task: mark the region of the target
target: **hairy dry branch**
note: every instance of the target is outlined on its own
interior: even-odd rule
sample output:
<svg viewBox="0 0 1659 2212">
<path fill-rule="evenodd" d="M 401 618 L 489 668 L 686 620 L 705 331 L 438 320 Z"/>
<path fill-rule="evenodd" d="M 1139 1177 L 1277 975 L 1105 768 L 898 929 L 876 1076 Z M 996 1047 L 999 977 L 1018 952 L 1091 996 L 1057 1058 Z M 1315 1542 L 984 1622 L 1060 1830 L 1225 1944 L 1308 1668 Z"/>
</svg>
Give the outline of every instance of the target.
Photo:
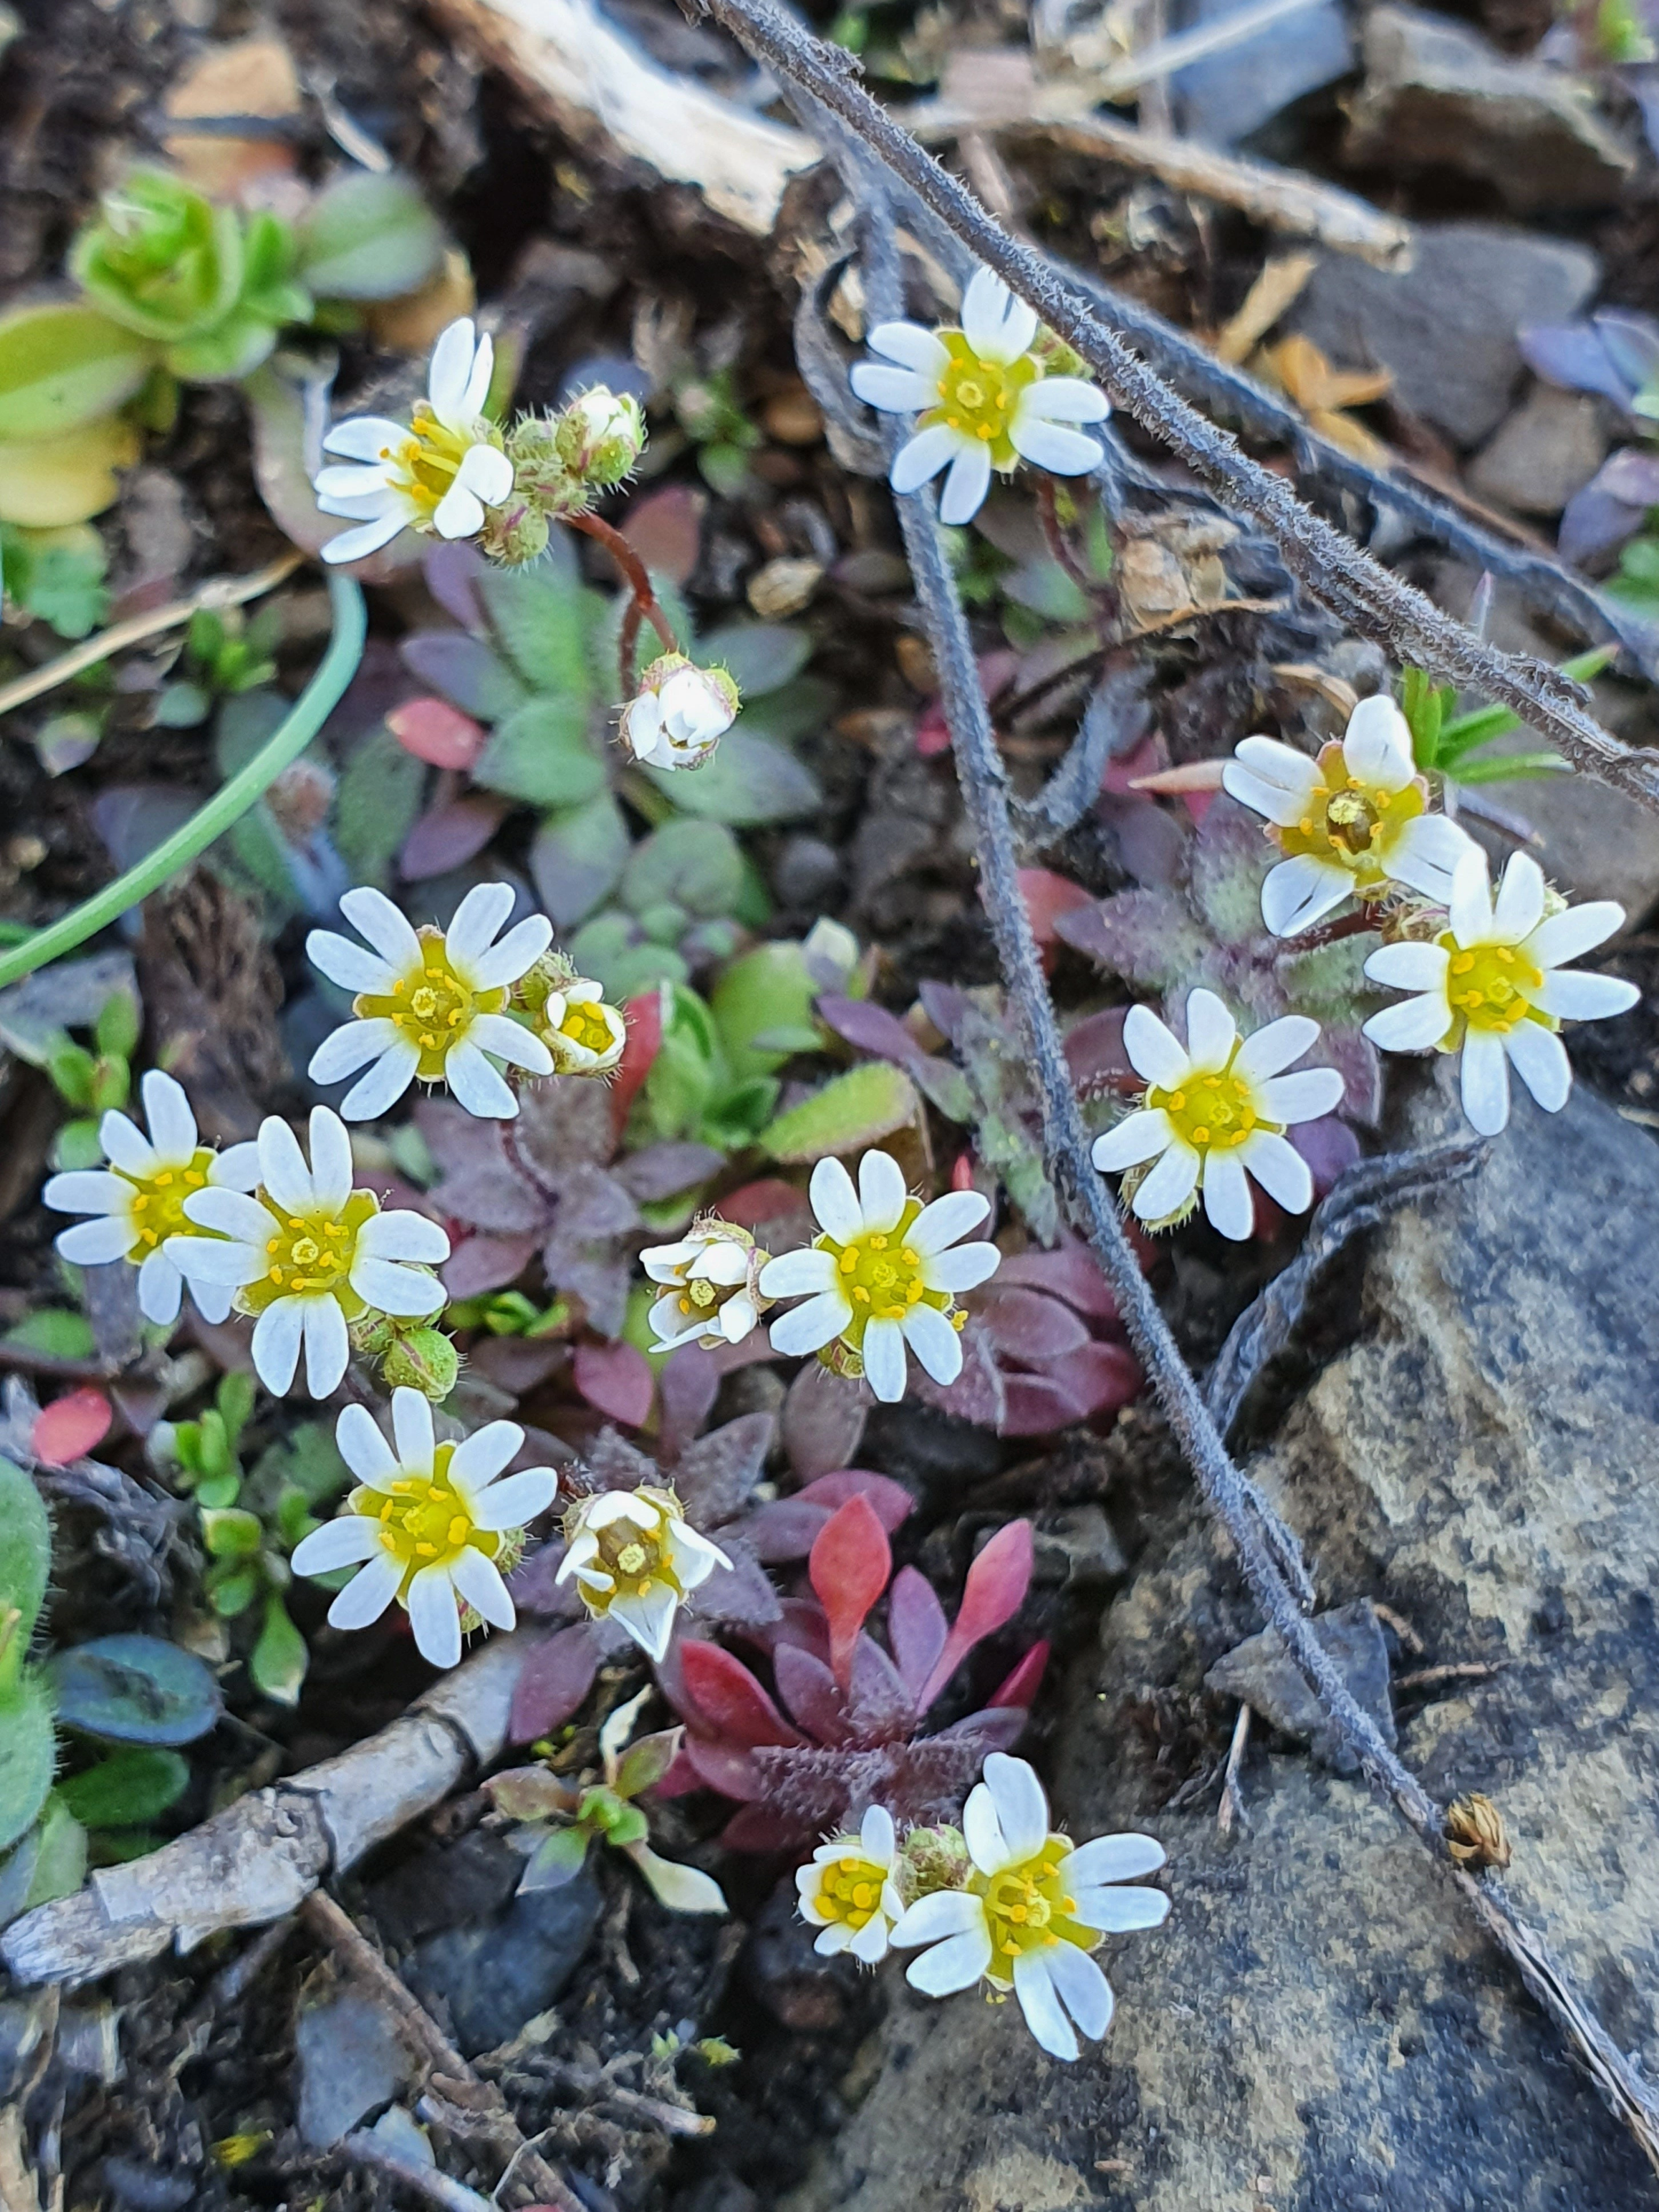
<svg viewBox="0 0 1659 2212">
<path fill-rule="evenodd" d="M 316 1887 L 438 1803 L 463 1779 L 498 1756 L 505 1743 L 512 1696 L 532 1637 L 498 1637 L 386 1729 L 337 1757 L 246 1797 L 142 1860 L 94 1872 L 84 1890 L 24 1914 L 0 1936 L 0 1959 L 20 1982 L 80 1984 L 173 1948 L 185 1952 L 219 1929 L 264 1925 L 294 1911 Z"/>
<path fill-rule="evenodd" d="M 769 0 L 686 0 L 724 25 L 784 81 L 800 88 L 858 136 L 985 265 L 1000 276 L 1109 386 L 1116 400 L 1228 507 L 1255 520 L 1273 538 L 1289 571 L 1350 627 L 1440 679 L 1474 689 L 1510 707 L 1577 768 L 1659 811 L 1659 754 L 1624 747 L 1584 709 L 1582 688 L 1546 664 L 1499 652 L 1389 571 L 1299 501 L 1285 482 L 1245 455 L 1235 441 L 1187 403 L 1110 329 L 1085 294 L 1031 249 L 1010 237 L 970 194 L 873 101 L 858 82 L 853 58 L 814 39 Z"/>
</svg>

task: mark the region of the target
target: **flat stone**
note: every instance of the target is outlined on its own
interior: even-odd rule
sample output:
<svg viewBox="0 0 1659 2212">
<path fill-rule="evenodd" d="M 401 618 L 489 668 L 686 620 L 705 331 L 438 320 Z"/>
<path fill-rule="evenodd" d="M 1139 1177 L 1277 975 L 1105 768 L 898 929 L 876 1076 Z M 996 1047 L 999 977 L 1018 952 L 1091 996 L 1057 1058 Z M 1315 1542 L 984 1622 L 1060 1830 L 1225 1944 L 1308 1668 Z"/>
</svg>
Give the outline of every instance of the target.
<svg viewBox="0 0 1659 2212">
<path fill-rule="evenodd" d="M 1321 0 L 1283 24 L 1176 72 L 1170 81 L 1182 133 L 1219 146 L 1231 146 L 1263 131 L 1295 103 L 1349 74 L 1355 65 L 1353 43 L 1344 11 L 1335 0 Z M 1195 4 L 1177 14 L 1171 27 L 1182 31 L 1209 27 L 1242 11 L 1250 0 L 1195 0 Z"/>
<path fill-rule="evenodd" d="M 1227 1653 L 1207 1671 L 1204 1684 L 1212 1692 L 1247 1703 L 1276 1730 L 1309 1741 L 1316 1758 L 1343 1773 L 1358 1771 L 1357 1756 L 1346 1747 L 1285 1650 L 1277 1631 L 1269 1626 Z M 1316 1616 L 1312 1625 L 1322 1644 L 1334 1659 L 1355 1702 L 1372 1717 L 1387 1742 L 1393 1745 L 1397 1738 L 1390 1698 L 1389 1650 L 1370 1599 L 1361 1599 Z"/>
<path fill-rule="evenodd" d="M 1413 266 L 1401 273 L 1387 272 L 1347 254 L 1324 257 L 1293 312 L 1292 323 L 1339 367 L 1358 369 L 1387 367 L 1394 374 L 1395 393 L 1405 406 L 1466 447 L 1489 436 L 1510 410 L 1524 368 L 1514 334 L 1522 322 L 1569 320 L 1593 296 L 1600 279 L 1598 258 L 1581 246 L 1483 222 L 1420 225 Z"/>
<path fill-rule="evenodd" d="M 1055 1732 L 1055 1811 L 1077 1837 L 1139 1826 L 1164 1840 L 1173 1915 L 1156 1933 L 1109 1939 L 1099 1955 L 1118 1996 L 1109 2041 L 1071 2067 L 1043 2057 L 1011 2003 L 925 2000 L 894 1977 L 890 2017 L 854 2063 L 863 2100 L 781 2212 L 1352 2212 L 1483 2206 L 1636 2207 L 1650 2201 L 1651 2172 L 1501 1958 L 1400 1822 L 1364 1788 L 1297 1755 L 1250 1750 L 1241 1780 L 1247 1825 L 1224 1841 L 1210 1801 L 1183 1813 L 1158 1804 L 1149 1752 L 1123 1711 L 1150 1684 L 1184 1697 L 1254 1622 L 1223 1539 L 1176 1506 L 1104 1620 L 1099 1661 L 1073 1670 Z M 1650 1595 L 1659 1534 L 1659 1147 L 1582 1090 L 1550 1118 L 1523 1100 L 1480 1174 L 1389 1221 L 1366 1256 L 1362 1335 L 1326 1368 L 1253 1471 L 1296 1528 L 1328 1595 L 1386 1601 L 1424 1638 L 1426 1663 L 1486 1660 L 1502 1668 L 1485 1681 L 1458 1680 L 1401 1724 L 1401 1755 L 1437 1796 L 1481 1789 L 1499 1804 L 1515 1846 L 1509 1894 L 1589 1994 L 1620 2048 L 1659 2068 L 1659 1652 Z M 1420 1145 L 1460 1126 L 1449 1094 L 1428 1086 L 1400 1141 Z"/>
<path fill-rule="evenodd" d="M 1362 32 L 1365 77 L 1352 106 L 1344 156 L 1355 166 L 1383 166 L 1390 174 L 1447 169 L 1491 185 L 1514 212 L 1604 207 L 1615 200 L 1635 166 L 1635 150 L 1601 119 L 1567 74 L 1534 62 L 1507 58 L 1475 31 L 1441 15 L 1404 6 L 1382 5 L 1370 9 Z"/>
<path fill-rule="evenodd" d="M 1610 449 L 1601 407 L 1595 398 L 1538 383 L 1501 426 L 1470 465 L 1468 482 L 1480 496 L 1519 514 L 1549 518 L 1559 515 L 1574 494 L 1595 475 Z"/>
<path fill-rule="evenodd" d="M 469 2058 L 511 2039 L 530 2018 L 551 2008 L 574 1974 L 598 1924 L 604 1899 L 592 1872 L 586 1871 L 561 1887 L 520 1894 L 500 1917 L 488 1923 L 453 1928 L 421 1943 L 407 1969 L 406 1978 L 428 2005 L 441 2002 L 449 2018 L 458 2048 Z"/>
<path fill-rule="evenodd" d="M 329 1988 L 313 2002 L 302 2000 L 295 2021 L 295 2043 L 299 2081 L 296 2120 L 306 2144 L 319 2149 L 331 2147 L 371 2112 L 386 2106 L 413 2076 L 414 2069 L 387 2008 L 366 1989 L 343 1984 Z"/>
</svg>

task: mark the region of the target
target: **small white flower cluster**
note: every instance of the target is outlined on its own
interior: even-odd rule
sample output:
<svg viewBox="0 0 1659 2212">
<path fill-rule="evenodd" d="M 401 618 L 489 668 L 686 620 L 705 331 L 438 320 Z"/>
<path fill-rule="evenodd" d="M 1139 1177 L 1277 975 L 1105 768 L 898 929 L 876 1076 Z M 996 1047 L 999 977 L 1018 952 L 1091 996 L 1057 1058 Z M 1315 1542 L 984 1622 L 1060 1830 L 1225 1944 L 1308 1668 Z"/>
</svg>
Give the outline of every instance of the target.
<svg viewBox="0 0 1659 2212">
<path fill-rule="evenodd" d="M 1115 2008 L 1112 1988 L 1092 1954 L 1105 1934 L 1156 1929 L 1168 1917 L 1171 1901 L 1162 1890 L 1127 1887 L 1162 1867 L 1166 1856 L 1154 1838 L 1133 1832 L 1100 1837 L 1079 1846 L 1051 1828 L 1046 1794 L 1029 1763 L 994 1752 L 964 1808 L 963 1831 L 914 1829 L 901 1847 L 890 1813 L 877 1805 L 866 1813 L 860 1831 L 826 1840 L 795 1875 L 801 1917 L 819 1929 L 814 1948 L 827 1956 L 845 1953 L 872 1966 L 891 1948 L 921 1950 L 906 1973 L 909 1984 L 928 1996 L 945 1996 L 984 1982 L 995 1996 L 1013 1993 L 1037 2044 L 1055 2057 L 1070 2062 L 1079 2057 L 1079 2035 L 1097 2041 L 1108 2033 Z"/>
<path fill-rule="evenodd" d="M 1242 740 L 1222 775 L 1228 793 L 1267 818 L 1286 857 L 1269 871 L 1262 888 L 1262 918 L 1272 934 L 1291 937 L 1315 926 L 1351 896 L 1375 910 L 1388 941 L 1365 963 L 1371 981 L 1418 994 L 1371 1018 L 1364 1031 L 1381 1048 L 1458 1054 L 1463 1109 L 1480 1134 L 1498 1134 L 1508 1123 L 1511 1066 L 1543 1109 L 1559 1112 L 1571 1091 L 1571 1071 L 1559 1035 L 1561 1020 L 1600 1018 L 1629 1010 L 1640 994 L 1621 979 L 1559 971 L 1614 934 L 1626 916 L 1611 900 L 1571 908 L 1550 891 L 1535 861 L 1522 852 L 1509 860 L 1494 902 L 1485 854 L 1453 820 L 1430 811 L 1429 785 L 1415 769 L 1410 730 L 1393 701 L 1377 696 L 1358 703 L 1342 741 L 1325 745 L 1316 760 L 1265 736 Z"/>
</svg>

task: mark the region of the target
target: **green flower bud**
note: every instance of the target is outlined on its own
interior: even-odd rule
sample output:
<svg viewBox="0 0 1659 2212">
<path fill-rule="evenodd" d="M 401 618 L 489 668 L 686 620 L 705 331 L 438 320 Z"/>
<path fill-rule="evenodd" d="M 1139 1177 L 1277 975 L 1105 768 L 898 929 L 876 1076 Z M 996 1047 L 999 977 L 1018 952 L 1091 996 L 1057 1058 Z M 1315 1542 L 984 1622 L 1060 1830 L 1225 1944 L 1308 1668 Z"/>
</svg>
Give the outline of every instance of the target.
<svg viewBox="0 0 1659 2212">
<path fill-rule="evenodd" d="M 629 394 L 619 395 L 598 386 L 574 398 L 558 417 L 553 440 L 554 450 L 570 475 L 580 483 L 604 488 L 613 487 L 630 475 L 637 465 L 646 441 L 645 422 L 639 401 Z"/>
<path fill-rule="evenodd" d="M 397 1337 L 384 1355 L 382 1378 L 388 1391 L 401 1387 L 415 1389 L 434 1401 L 447 1398 L 454 1387 L 459 1373 L 459 1358 L 453 1340 L 440 1330 L 430 1327 L 415 1329 Z"/>
</svg>

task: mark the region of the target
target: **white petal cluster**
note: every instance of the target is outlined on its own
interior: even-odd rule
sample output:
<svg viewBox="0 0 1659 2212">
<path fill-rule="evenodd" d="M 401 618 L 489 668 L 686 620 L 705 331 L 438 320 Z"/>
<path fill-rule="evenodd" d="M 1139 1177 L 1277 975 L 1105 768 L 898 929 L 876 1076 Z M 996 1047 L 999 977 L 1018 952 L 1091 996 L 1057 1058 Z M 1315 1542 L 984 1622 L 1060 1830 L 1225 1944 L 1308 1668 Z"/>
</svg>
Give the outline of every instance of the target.
<svg viewBox="0 0 1659 2212">
<path fill-rule="evenodd" d="M 736 719 L 738 702 L 735 686 L 723 671 L 701 668 L 679 655 L 664 655 L 644 672 L 639 691 L 623 711 L 621 727 L 623 740 L 633 757 L 642 764 L 668 770 L 696 767 L 708 758 Z"/>
<path fill-rule="evenodd" d="M 1308 1017 L 1284 1016 L 1242 1039 L 1231 1015 L 1214 993 L 1197 988 L 1187 999 L 1187 1046 L 1146 1006 L 1133 1006 L 1124 1022 L 1124 1046 L 1133 1065 L 1149 1085 L 1139 1109 L 1095 1141 L 1092 1161 L 1104 1173 L 1151 1166 L 1130 1200 L 1135 1214 L 1148 1223 L 1168 1221 L 1200 1190 L 1207 1218 L 1221 1235 L 1242 1242 L 1252 1234 L 1255 1211 L 1248 1179 L 1252 1177 L 1289 1212 L 1304 1212 L 1312 1203 L 1313 1184 L 1308 1164 L 1284 1136 L 1284 1127 L 1330 1113 L 1343 1097 L 1344 1080 L 1334 1069 L 1316 1068 L 1285 1073 L 1316 1043 L 1321 1025 Z"/>
<path fill-rule="evenodd" d="M 848 1953 L 864 1965 L 873 1966 L 886 1954 L 893 1927 L 903 1916 L 904 1907 L 895 1880 L 898 1857 L 895 1823 L 887 1809 L 876 1805 L 866 1812 L 858 1834 L 840 1834 L 817 1846 L 810 1863 L 796 1870 L 799 1908 L 805 1920 L 819 1929 L 813 1948 L 822 1956 Z"/>
<path fill-rule="evenodd" d="M 67 1261 L 87 1267 L 126 1259 L 138 1267 L 137 1297 L 143 1316 L 157 1325 L 172 1322 L 179 1312 L 185 1277 L 167 1248 L 170 1237 L 188 1229 L 183 1204 L 193 1194 L 211 1188 L 247 1192 L 258 1179 L 257 1152 L 252 1143 L 237 1146 L 221 1154 L 201 1144 L 194 1115 L 182 1086 L 162 1071 L 151 1070 L 140 1085 L 149 1136 L 125 1114 L 106 1111 L 100 1125 L 100 1141 L 108 1164 L 107 1169 L 72 1170 L 53 1176 L 44 1187 L 44 1202 L 55 1210 L 93 1216 L 59 1233 L 55 1248 Z M 222 1322 L 230 1311 L 232 1291 L 216 1282 L 192 1285 L 194 1301 L 205 1320 Z"/>
<path fill-rule="evenodd" d="M 665 1290 L 648 1312 L 656 1350 L 665 1350 L 697 1340 L 712 1348 L 743 1341 L 758 1324 L 763 1310 L 771 1303 L 758 1291 L 758 1276 L 770 1259 L 742 1228 L 712 1216 L 699 1220 L 678 1243 L 644 1249 L 640 1256 L 648 1278 Z"/>
<path fill-rule="evenodd" d="M 1364 1034 L 1385 1050 L 1437 1049 L 1459 1052 L 1462 1108 L 1477 1132 L 1492 1136 L 1505 1127 L 1510 1109 L 1509 1070 L 1512 1066 L 1540 1107 L 1554 1113 L 1565 1104 L 1572 1082 L 1570 1061 L 1558 1034 L 1560 1021 L 1600 1018 L 1626 1012 L 1638 1001 L 1637 987 L 1618 978 L 1568 970 L 1565 965 L 1612 937 L 1626 919 L 1622 907 L 1610 900 L 1547 911 L 1550 902 L 1541 871 L 1528 854 L 1510 856 L 1494 901 L 1484 854 L 1473 847 L 1457 867 L 1449 896 L 1448 927 L 1434 941 L 1390 943 L 1371 955 L 1364 969 L 1370 980 L 1416 994 L 1371 1017 Z"/>
<path fill-rule="evenodd" d="M 440 1225 L 410 1210 L 381 1211 L 374 1194 L 354 1188 L 350 1139 L 343 1122 L 329 1109 L 318 1106 L 311 1114 L 309 1165 L 289 1125 L 275 1115 L 264 1120 L 257 1139 L 258 1187 L 253 1194 L 216 1186 L 196 1192 L 183 1202 L 185 1219 L 205 1234 L 173 1235 L 165 1249 L 193 1291 L 230 1291 L 237 1310 L 256 1316 L 251 1351 L 258 1377 L 275 1395 L 288 1393 L 304 1346 L 307 1391 L 316 1400 L 328 1397 L 343 1380 L 349 1354 L 349 1325 L 380 1315 L 424 1316 L 443 1306 L 444 1288 L 426 1269 L 449 1257 L 449 1240 Z"/>
<path fill-rule="evenodd" d="M 1039 329 L 1037 315 L 989 270 L 979 270 L 965 289 L 960 326 L 931 330 L 907 320 L 877 325 L 866 341 L 880 361 L 859 362 L 850 374 L 856 396 L 881 410 L 921 416 L 920 426 L 894 457 L 890 477 L 895 491 L 909 494 L 948 467 L 939 513 L 947 525 L 964 525 L 978 512 L 995 472 L 1011 473 L 1022 460 L 1060 476 L 1087 475 L 1102 461 L 1101 447 L 1071 425 L 1103 421 L 1111 411 L 1105 396 L 1083 379 L 1046 374 L 1033 349 Z"/>
<path fill-rule="evenodd" d="M 574 1578 L 578 1593 L 592 1616 L 615 1620 L 653 1661 L 660 1662 L 667 1650 L 678 1605 L 719 1567 L 731 1567 L 729 1556 L 687 1523 L 673 1491 L 643 1485 L 635 1491 L 612 1491 L 580 1500 L 566 1516 L 567 1552 L 555 1579 L 561 1583 Z"/>
<path fill-rule="evenodd" d="M 547 1044 L 506 1012 L 512 988 L 548 948 L 552 926 L 542 915 L 529 916 L 497 939 L 514 905 L 515 893 L 507 884 L 485 884 L 467 892 L 447 931 L 416 930 L 389 898 L 371 887 L 349 890 L 340 901 L 341 912 L 362 935 L 369 949 L 333 932 L 313 931 L 306 945 L 310 960 L 333 982 L 354 992 L 354 1019 L 332 1032 L 314 1053 L 307 1072 L 315 1083 L 334 1084 L 368 1065 L 342 1103 L 341 1112 L 347 1120 L 369 1120 L 386 1112 L 413 1081 L 443 1082 L 468 1112 L 483 1118 L 509 1119 L 518 1115 L 518 1100 L 491 1060 L 503 1060 L 538 1076 L 551 1073 L 556 1063 Z"/>
<path fill-rule="evenodd" d="M 292 1554 L 295 1571 L 314 1576 L 349 1565 L 360 1570 L 334 1598 L 327 1618 L 335 1628 L 349 1631 L 370 1626 L 394 1601 L 407 1609 L 417 1648 L 432 1664 L 453 1668 L 460 1659 L 463 1610 L 507 1631 L 515 1626 L 515 1610 L 495 1561 L 517 1548 L 522 1529 L 554 1501 L 558 1477 L 547 1468 L 503 1474 L 524 1445 L 524 1430 L 507 1420 L 490 1423 L 457 1444 L 436 1443 L 430 1403 L 416 1390 L 400 1388 L 393 1393 L 392 1443 L 362 1405 L 347 1406 L 336 1425 L 337 1449 L 359 1485 L 337 1517 L 305 1537 Z"/>
<path fill-rule="evenodd" d="M 574 975 L 558 988 L 550 990 L 536 1020 L 537 1038 L 546 1046 L 556 1073 L 594 1076 L 607 1075 L 619 1065 L 627 1044 L 627 1024 L 621 1010 L 605 1000 L 602 987 L 593 980 Z"/>
<path fill-rule="evenodd" d="M 952 1191 L 925 1206 L 910 1194 L 896 1161 L 876 1150 L 861 1158 L 857 1188 L 841 1161 L 820 1160 L 810 1179 L 809 1199 L 823 1232 L 810 1248 L 773 1258 L 760 1273 L 758 1289 L 766 1298 L 804 1297 L 805 1301 L 771 1325 L 769 1342 L 775 1353 L 803 1356 L 836 1347 L 849 1362 L 844 1371 L 862 1372 L 876 1398 L 890 1403 L 902 1398 L 907 1379 L 907 1346 L 936 1382 L 947 1386 L 959 1376 L 963 1364 L 954 1297 L 988 1279 L 1001 1261 L 994 1243 L 959 1242 L 988 1218 L 988 1200 L 975 1191 Z"/>
<path fill-rule="evenodd" d="M 1287 857 L 1269 871 L 1261 892 L 1262 918 L 1272 934 L 1291 937 L 1310 927 L 1351 896 L 1375 896 L 1398 884 L 1441 904 L 1449 896 L 1453 870 L 1474 846 L 1465 833 L 1443 814 L 1428 812 L 1428 786 L 1416 773 L 1408 726 L 1392 701 L 1378 695 L 1358 703 L 1341 742 L 1323 746 L 1316 761 L 1276 740 L 1256 735 L 1241 741 L 1222 774 L 1228 794 L 1273 823 Z"/>
<path fill-rule="evenodd" d="M 890 1931 L 895 1948 L 928 1947 L 908 1968 L 907 1980 L 923 1993 L 941 1997 L 986 1980 L 996 1990 L 1013 1990 L 1032 2034 L 1045 2051 L 1065 2061 L 1079 2057 L 1078 2033 L 1097 2041 L 1107 2033 L 1115 2006 L 1110 1984 L 1091 1954 L 1103 1934 L 1150 1929 L 1164 1922 L 1170 1901 L 1162 1891 L 1121 1887 L 1161 1868 L 1166 1855 L 1153 1838 L 1133 1832 L 1101 1837 L 1078 1847 L 1050 1829 L 1047 1799 L 1034 1770 L 1024 1760 L 992 1753 L 963 1811 L 963 1833 L 973 1869 L 967 1888 L 934 1891 L 911 1905 Z"/>
<path fill-rule="evenodd" d="M 359 526 L 339 533 L 323 548 L 323 559 L 333 564 L 358 561 L 380 550 L 408 526 L 450 540 L 476 536 L 484 526 L 487 508 L 502 505 L 513 493 L 514 469 L 482 415 L 493 374 L 493 342 L 477 335 L 470 318 L 450 324 L 436 342 L 428 368 L 428 402 L 415 407 L 411 426 L 376 416 L 349 417 L 329 430 L 323 448 L 351 465 L 324 467 L 314 480 L 318 505 L 324 514 L 352 519 Z"/>
</svg>

